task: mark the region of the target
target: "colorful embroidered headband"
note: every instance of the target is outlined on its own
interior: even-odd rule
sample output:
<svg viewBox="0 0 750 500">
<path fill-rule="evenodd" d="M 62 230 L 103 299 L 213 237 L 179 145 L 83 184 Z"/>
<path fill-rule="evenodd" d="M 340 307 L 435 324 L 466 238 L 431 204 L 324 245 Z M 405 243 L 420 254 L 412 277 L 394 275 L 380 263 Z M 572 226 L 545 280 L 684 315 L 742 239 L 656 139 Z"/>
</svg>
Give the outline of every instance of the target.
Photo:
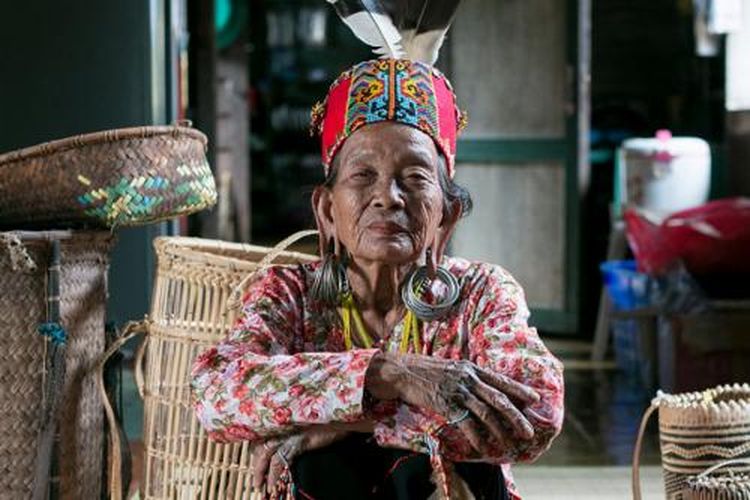
<svg viewBox="0 0 750 500">
<path fill-rule="evenodd" d="M 453 177 L 455 169 L 456 140 L 458 133 L 466 126 L 466 115 L 457 109 L 455 95 L 446 77 L 431 65 L 416 61 L 389 58 L 373 60 L 360 63 L 343 73 L 332 85 L 324 102 L 316 104 L 312 110 L 311 133 L 321 135 L 322 161 L 327 176 L 333 159 L 345 141 L 353 132 L 366 125 L 386 121 L 391 121 L 415 127 L 429 135 L 445 157 L 449 177 Z"/>
</svg>

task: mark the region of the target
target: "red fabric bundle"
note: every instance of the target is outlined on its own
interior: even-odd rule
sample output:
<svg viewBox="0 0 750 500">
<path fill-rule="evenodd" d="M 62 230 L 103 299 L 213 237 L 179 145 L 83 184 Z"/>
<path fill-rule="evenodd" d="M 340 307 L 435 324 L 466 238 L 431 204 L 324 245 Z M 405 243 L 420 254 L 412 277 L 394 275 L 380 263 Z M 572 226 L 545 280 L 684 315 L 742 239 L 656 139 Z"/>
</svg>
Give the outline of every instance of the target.
<svg viewBox="0 0 750 500">
<path fill-rule="evenodd" d="M 680 260 L 691 274 L 700 275 L 741 273 L 750 274 L 750 198 L 730 198 L 715 201 L 673 214 L 659 224 L 652 222 L 641 213 L 629 208 L 624 215 L 627 227 L 627 237 L 637 261 L 639 270 L 651 274 L 662 274 Z"/>
</svg>

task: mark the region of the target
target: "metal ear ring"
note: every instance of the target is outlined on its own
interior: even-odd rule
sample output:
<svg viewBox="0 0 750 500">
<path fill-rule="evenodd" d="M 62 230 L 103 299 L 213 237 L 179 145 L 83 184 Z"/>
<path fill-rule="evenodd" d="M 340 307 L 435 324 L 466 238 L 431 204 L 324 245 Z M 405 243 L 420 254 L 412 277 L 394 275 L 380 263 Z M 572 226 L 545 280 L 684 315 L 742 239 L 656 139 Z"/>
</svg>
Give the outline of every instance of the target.
<svg viewBox="0 0 750 500">
<path fill-rule="evenodd" d="M 460 292 L 460 286 L 456 277 L 443 266 L 437 266 L 436 278 L 444 283 L 447 289 L 446 294 L 440 302 L 432 304 L 424 301 L 422 297 L 432 281 L 428 278 L 428 268 L 426 264 L 417 268 L 409 274 L 401 290 L 403 304 L 422 321 L 433 321 L 442 318 L 453 306 L 457 302 Z"/>
<path fill-rule="evenodd" d="M 339 306 L 342 295 L 348 292 L 349 287 L 346 272 L 344 260 L 337 257 L 334 251 L 334 243 L 332 239 L 321 264 L 315 272 L 310 290 L 310 296 L 314 300 L 330 306 Z"/>
</svg>

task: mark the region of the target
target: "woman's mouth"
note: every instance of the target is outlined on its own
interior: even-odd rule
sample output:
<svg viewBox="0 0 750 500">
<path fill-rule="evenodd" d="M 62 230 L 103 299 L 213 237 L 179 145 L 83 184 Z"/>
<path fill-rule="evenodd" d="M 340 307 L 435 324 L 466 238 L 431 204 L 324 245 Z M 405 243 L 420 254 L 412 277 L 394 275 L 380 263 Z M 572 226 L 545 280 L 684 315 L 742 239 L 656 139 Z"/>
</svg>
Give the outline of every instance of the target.
<svg viewBox="0 0 750 500">
<path fill-rule="evenodd" d="M 398 223 L 385 221 L 386 222 L 376 222 L 368 225 L 368 229 L 376 233 L 384 235 L 394 235 L 408 232 L 406 228 Z"/>
</svg>

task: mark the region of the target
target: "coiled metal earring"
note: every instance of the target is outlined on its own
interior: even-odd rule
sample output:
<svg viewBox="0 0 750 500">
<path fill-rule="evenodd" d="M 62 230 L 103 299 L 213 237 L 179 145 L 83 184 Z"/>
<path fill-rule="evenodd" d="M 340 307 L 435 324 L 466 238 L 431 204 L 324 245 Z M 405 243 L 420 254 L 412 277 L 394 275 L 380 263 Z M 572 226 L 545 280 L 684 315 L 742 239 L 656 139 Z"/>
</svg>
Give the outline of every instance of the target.
<svg viewBox="0 0 750 500">
<path fill-rule="evenodd" d="M 336 306 L 340 305 L 342 296 L 348 292 L 349 288 L 344 259 L 338 258 L 335 254 L 333 240 L 330 241 L 328 251 L 324 257 L 322 263 L 316 271 L 310 289 L 310 296 L 314 300 L 330 306 Z"/>
<path fill-rule="evenodd" d="M 428 269 L 426 264 L 417 268 L 408 275 L 401 290 L 402 300 L 405 306 L 421 320 L 426 321 L 432 321 L 442 318 L 456 303 L 460 294 L 460 286 L 458 280 L 449 270 L 442 266 L 438 266 L 436 270 L 436 278 L 443 282 L 447 289 L 445 296 L 439 302 L 432 304 L 424 301 L 422 297 L 432 281 L 428 277 Z"/>
</svg>

